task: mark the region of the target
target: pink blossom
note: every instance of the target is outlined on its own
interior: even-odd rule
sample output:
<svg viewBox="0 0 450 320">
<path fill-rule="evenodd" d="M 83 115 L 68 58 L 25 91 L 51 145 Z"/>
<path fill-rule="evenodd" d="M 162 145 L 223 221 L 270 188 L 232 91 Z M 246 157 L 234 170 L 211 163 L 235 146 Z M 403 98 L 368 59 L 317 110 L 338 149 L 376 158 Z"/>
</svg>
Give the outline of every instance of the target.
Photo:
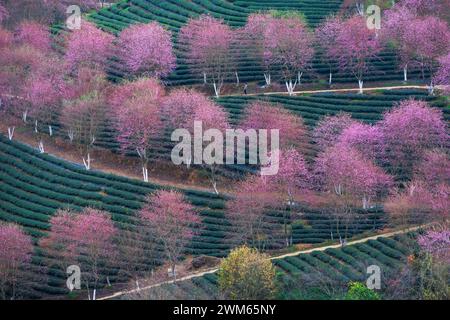
<svg viewBox="0 0 450 320">
<path fill-rule="evenodd" d="M 414 100 L 407 100 L 401 102 L 398 106 L 386 113 L 383 120 L 379 124 L 384 140 L 386 150 L 385 155 L 387 160 L 394 170 L 401 170 L 409 175 L 414 164 L 421 160 L 424 153 L 427 150 L 446 146 L 448 137 L 447 125 L 443 118 L 442 110 L 430 107 L 426 102 Z"/>
<path fill-rule="evenodd" d="M 439 61 L 439 68 L 435 75 L 435 79 L 433 80 L 439 85 L 443 85 L 447 87 L 443 90 L 447 93 L 450 93 L 450 53 L 447 54 L 447 55 L 440 58 Z"/>
<path fill-rule="evenodd" d="M 294 146 L 300 146 L 304 143 L 306 130 L 302 118 L 293 114 L 279 104 L 273 104 L 262 101 L 257 101 L 252 103 L 246 108 L 245 113 L 240 125 L 244 129 L 255 129 L 253 130 L 265 129 L 269 130 L 274 129 L 278 129 L 280 138 L 280 148 L 284 149 Z"/>
<path fill-rule="evenodd" d="M 49 29 L 45 26 L 36 22 L 30 21 L 25 21 L 20 24 L 15 34 L 15 41 L 20 44 L 25 45 L 29 45 L 39 50 L 46 52 L 51 50 L 51 43 Z"/>
<path fill-rule="evenodd" d="M 175 191 L 165 191 L 161 190 L 152 195 L 149 195 L 145 205 L 140 212 L 140 215 L 150 228 L 150 230 L 163 245 L 164 251 L 170 263 L 172 268 L 174 268 L 184 250 L 195 234 L 193 228 L 201 222 L 200 217 L 194 206 L 185 199 L 182 193 Z"/>
<path fill-rule="evenodd" d="M 203 74 L 206 79 L 210 78 L 215 90 L 216 96 L 219 96 L 224 80 L 228 75 L 232 67 L 231 61 L 230 48 L 233 39 L 233 35 L 230 27 L 222 21 L 214 18 L 208 15 L 202 15 L 195 19 L 191 19 L 186 25 L 181 28 L 179 35 L 179 43 L 187 47 L 187 58 L 191 65 L 201 69 Z"/>
<path fill-rule="evenodd" d="M 316 171 L 325 190 L 332 192 L 340 196 L 346 196 L 355 197 L 358 199 L 364 199 L 364 202 L 368 202 L 372 198 L 387 194 L 390 187 L 393 183 L 393 179 L 381 169 L 365 158 L 361 153 L 350 147 L 342 144 L 338 144 L 329 148 L 319 155 L 316 161 Z"/>
<path fill-rule="evenodd" d="M 76 69 L 84 65 L 91 67 L 105 68 L 107 60 L 111 53 L 114 36 L 102 31 L 91 23 L 83 20 L 81 25 L 81 29 L 72 31 L 68 36 L 66 40 L 66 52 L 65 56 L 66 62 L 71 69 Z"/>
<path fill-rule="evenodd" d="M 118 46 L 119 58 L 124 62 L 126 67 L 134 74 L 158 77 L 165 77 L 175 69 L 176 58 L 172 51 L 172 45 L 171 34 L 156 22 L 152 22 L 144 25 L 143 24 L 133 25 L 122 31 L 119 36 Z"/>
<path fill-rule="evenodd" d="M 383 131 L 377 126 L 367 124 L 357 123 L 353 123 L 347 128 L 343 130 L 339 138 L 338 143 L 341 143 L 357 150 L 362 154 L 373 161 L 381 160 L 384 152 L 384 146 L 383 144 L 384 140 Z"/>
<path fill-rule="evenodd" d="M 0 24 L 9 17 L 9 13 L 7 9 L 2 5 L 0 3 Z"/>
<path fill-rule="evenodd" d="M 315 142 L 319 149 L 321 151 L 335 144 L 344 130 L 357 122 L 356 120 L 352 119 L 350 114 L 342 112 L 336 115 L 328 115 L 322 118 L 316 125 L 314 129 L 312 134 Z"/>
<path fill-rule="evenodd" d="M 351 72 L 362 85 L 362 83 L 364 76 L 369 70 L 369 61 L 372 59 L 377 58 L 382 48 L 379 38 L 376 36 L 375 31 L 368 28 L 365 17 L 355 16 L 345 21 L 344 21 L 339 29 L 340 31 L 336 38 L 336 52 L 338 59 L 338 63 L 341 70 Z"/>
<path fill-rule="evenodd" d="M 162 111 L 166 120 L 172 128 L 184 128 L 191 126 L 192 118 L 196 111 L 194 110 L 200 110 L 205 105 L 213 103 L 203 94 L 193 90 L 183 89 L 176 89 L 169 94 L 164 100 L 162 104 Z"/>
<path fill-rule="evenodd" d="M 450 232 L 447 228 L 442 230 L 438 231 L 431 230 L 422 235 L 418 237 L 418 242 L 422 249 L 431 254 L 438 259 L 446 263 L 450 263 Z"/>
</svg>

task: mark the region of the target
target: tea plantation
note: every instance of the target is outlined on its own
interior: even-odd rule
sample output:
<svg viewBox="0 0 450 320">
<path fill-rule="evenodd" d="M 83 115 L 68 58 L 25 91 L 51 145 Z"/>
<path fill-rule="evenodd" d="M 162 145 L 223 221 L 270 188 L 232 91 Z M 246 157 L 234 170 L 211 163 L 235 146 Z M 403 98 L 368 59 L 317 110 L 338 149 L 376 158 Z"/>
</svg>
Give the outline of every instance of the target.
<svg viewBox="0 0 450 320">
<path fill-rule="evenodd" d="M 145 196 L 163 187 L 158 185 L 95 171 L 87 171 L 82 167 L 39 152 L 28 146 L 8 139 L 0 134 L 0 221 L 18 223 L 33 237 L 35 242 L 49 231 L 49 220 L 59 208 L 67 208 L 80 209 L 86 207 L 98 208 L 109 212 L 116 225 L 120 228 L 128 228 L 136 224 L 136 211 L 140 209 Z M 188 200 L 197 207 L 201 213 L 202 221 L 198 234 L 189 245 L 186 253 L 196 255 L 225 256 L 233 244 L 233 232 L 224 212 L 225 206 L 228 196 L 224 195 L 219 196 L 212 193 L 195 190 L 182 189 Z M 320 212 L 301 207 L 301 219 L 294 226 L 293 237 L 294 243 L 319 243 L 329 240 L 335 229 L 334 223 L 329 216 L 325 216 Z M 55 261 L 45 255 L 41 250 L 37 248 L 33 262 L 33 267 L 42 272 L 41 266 L 45 265 L 45 274 L 49 275 L 48 286 L 42 286 L 39 279 L 35 286 L 38 291 L 29 293 L 37 296 L 64 292 L 65 275 L 58 268 L 54 267 Z M 385 225 L 386 219 L 383 212 L 375 209 L 361 214 L 350 226 L 349 235 L 379 229 Z M 274 226 L 281 225 L 282 212 L 273 212 L 269 214 Z"/>
</svg>

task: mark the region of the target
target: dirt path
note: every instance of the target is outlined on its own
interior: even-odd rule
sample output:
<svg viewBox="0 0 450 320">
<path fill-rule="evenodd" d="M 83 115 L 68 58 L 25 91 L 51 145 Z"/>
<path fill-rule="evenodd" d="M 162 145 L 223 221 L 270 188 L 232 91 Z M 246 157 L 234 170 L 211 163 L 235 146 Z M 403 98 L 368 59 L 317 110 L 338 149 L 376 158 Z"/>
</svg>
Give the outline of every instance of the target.
<svg viewBox="0 0 450 320">
<path fill-rule="evenodd" d="M 107 300 L 112 299 L 128 294 L 136 293 L 141 291 L 150 289 L 164 285 L 187 280 L 204 276 L 205 275 L 214 273 L 218 271 L 218 268 L 214 268 L 208 270 L 193 274 L 185 276 L 175 280 L 164 281 L 160 283 L 154 284 L 138 289 L 120 291 L 110 295 L 96 299 L 99 300 Z M 348 242 L 346 246 L 366 242 L 370 240 L 375 240 L 381 237 L 391 237 L 395 235 L 402 234 L 417 230 L 421 228 L 428 226 L 426 225 L 421 225 L 419 226 L 413 227 L 406 229 L 383 233 Z M 342 246 L 339 244 L 334 244 L 336 245 L 331 245 L 296 251 L 291 253 L 275 256 L 268 259 L 272 260 L 281 259 L 288 257 L 296 256 L 300 254 L 305 254 L 310 253 L 314 251 L 324 251 L 328 249 L 335 248 L 339 248 Z"/>
<path fill-rule="evenodd" d="M 408 89 L 422 89 L 427 90 L 429 86 L 421 85 L 401 85 L 403 86 L 398 86 L 376 87 L 371 87 L 363 88 L 364 92 L 368 91 L 385 90 Z M 293 95 L 309 94 L 320 93 L 343 92 L 357 92 L 360 90 L 357 88 L 342 88 L 340 89 L 332 89 L 314 90 L 294 91 Z M 247 96 L 271 95 L 290 95 L 286 91 L 278 92 L 265 92 L 250 94 L 245 95 Z M 230 95 L 223 95 L 220 97 L 246 96 L 241 94 L 232 94 Z M 439 89 L 443 88 L 443 86 L 435 86 L 435 89 Z"/>
</svg>

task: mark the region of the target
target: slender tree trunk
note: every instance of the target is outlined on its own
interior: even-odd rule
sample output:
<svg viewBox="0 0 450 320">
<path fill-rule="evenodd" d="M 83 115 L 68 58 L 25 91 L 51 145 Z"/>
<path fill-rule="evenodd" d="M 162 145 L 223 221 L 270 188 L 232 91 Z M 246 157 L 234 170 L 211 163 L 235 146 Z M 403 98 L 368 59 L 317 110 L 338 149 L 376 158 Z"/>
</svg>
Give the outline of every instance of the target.
<svg viewBox="0 0 450 320">
<path fill-rule="evenodd" d="M 235 72 L 236 80 L 236 84 L 239 85 L 240 81 L 238 71 Z"/>
<path fill-rule="evenodd" d="M 220 89 L 216 83 L 214 80 L 213 85 L 215 93 L 215 95 L 218 99 L 220 95 Z"/>
<path fill-rule="evenodd" d="M 266 86 L 270 86 L 271 84 L 271 74 L 269 73 L 264 73 L 265 83 L 266 81 Z"/>
<path fill-rule="evenodd" d="M 52 136 L 53 134 L 53 130 L 51 125 L 48 126 L 49 131 L 49 135 Z"/>
<path fill-rule="evenodd" d="M 359 90 L 359 94 L 363 94 L 363 80 L 358 80 Z"/>
<path fill-rule="evenodd" d="M 86 160 L 84 156 L 83 158 L 83 163 L 86 169 L 86 170 L 90 170 L 91 166 L 91 162 L 90 153 L 87 153 L 87 155 Z"/>
<path fill-rule="evenodd" d="M 25 124 L 27 121 L 28 110 L 24 110 L 26 111 L 23 111 L 22 115 L 22 119 Z"/>
<path fill-rule="evenodd" d="M 45 153 L 44 145 L 42 139 L 40 139 L 38 146 L 40 153 Z"/>
<path fill-rule="evenodd" d="M 9 140 L 12 140 L 14 135 L 15 128 L 14 126 L 12 127 L 8 127 L 8 136 Z"/>
<path fill-rule="evenodd" d="M 74 139 L 74 131 L 71 129 L 69 129 L 67 133 L 70 141 L 72 143 Z"/>
<path fill-rule="evenodd" d="M 332 73 L 330 70 L 329 75 L 329 86 L 331 86 L 332 82 Z"/>
<path fill-rule="evenodd" d="M 407 83 L 408 79 L 408 67 L 406 64 L 403 69 L 404 79 L 404 83 Z"/>
<path fill-rule="evenodd" d="M 205 86 L 207 83 L 207 76 L 205 72 L 203 74 L 203 82 Z"/>
</svg>

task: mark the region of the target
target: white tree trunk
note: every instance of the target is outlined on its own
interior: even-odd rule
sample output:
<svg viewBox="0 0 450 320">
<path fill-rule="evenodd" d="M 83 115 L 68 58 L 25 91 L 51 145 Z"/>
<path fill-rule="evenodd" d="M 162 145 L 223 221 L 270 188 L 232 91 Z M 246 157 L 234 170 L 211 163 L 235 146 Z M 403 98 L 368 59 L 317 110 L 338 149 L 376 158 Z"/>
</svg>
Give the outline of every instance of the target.
<svg viewBox="0 0 450 320">
<path fill-rule="evenodd" d="M 405 65 L 403 69 L 404 78 L 404 82 L 405 84 L 408 80 L 408 72 L 407 65 Z"/>
<path fill-rule="evenodd" d="M 93 299 L 91 300 L 96 300 L 96 289 L 94 289 L 93 292 Z"/>
<path fill-rule="evenodd" d="M 212 183 L 214 191 L 218 196 L 219 192 L 217 188 L 217 183 L 218 182 L 214 181 Z"/>
<path fill-rule="evenodd" d="M 149 182 L 148 177 L 148 169 L 145 165 L 144 167 L 143 165 L 142 170 L 144 182 Z"/>
<path fill-rule="evenodd" d="M 369 205 L 368 204 L 369 202 L 367 197 L 365 195 L 362 200 L 363 205 L 363 209 L 366 209 L 364 210 L 368 209 Z"/>
<path fill-rule="evenodd" d="M 83 158 L 83 163 L 86 169 L 86 170 L 90 170 L 91 166 L 91 162 L 90 153 L 88 153 L 87 156 L 86 160 L 83 156 L 82 160 Z"/>
<path fill-rule="evenodd" d="M 264 73 L 265 83 L 266 81 L 266 86 L 270 86 L 271 84 L 271 77 L 270 73 Z"/>
<path fill-rule="evenodd" d="M 298 73 L 297 77 L 298 81 L 299 86 L 301 84 L 301 80 L 303 73 L 304 72 L 298 72 Z"/>
<path fill-rule="evenodd" d="M 8 127 L 8 136 L 9 140 L 12 140 L 14 135 L 15 127 Z"/>
<path fill-rule="evenodd" d="M 38 147 L 40 152 L 41 153 L 45 153 L 43 141 L 41 140 L 40 139 Z"/>
<path fill-rule="evenodd" d="M 240 81 L 238 72 L 237 71 L 235 72 L 236 80 L 237 85 L 239 85 Z"/>
<path fill-rule="evenodd" d="M 332 72 L 330 72 L 329 75 L 329 85 L 333 84 L 332 83 Z"/>
<path fill-rule="evenodd" d="M 434 95 L 434 86 L 433 81 L 431 81 L 429 87 L 428 85 L 428 90 L 430 95 Z"/>
<path fill-rule="evenodd" d="M 70 142 L 73 142 L 74 138 L 74 131 L 71 129 L 68 130 L 68 135 Z"/>
<path fill-rule="evenodd" d="M 359 90 L 359 94 L 363 94 L 363 82 L 362 80 L 358 80 Z"/>
<path fill-rule="evenodd" d="M 49 135 L 52 136 L 53 134 L 52 126 L 50 125 L 48 126 L 49 130 Z"/>
<path fill-rule="evenodd" d="M 39 121 L 35 120 L 35 133 L 38 133 L 38 122 Z"/>
<path fill-rule="evenodd" d="M 291 97 L 294 93 L 294 91 L 297 84 L 297 82 L 296 80 L 293 84 L 292 80 L 288 80 L 290 81 L 286 81 L 286 87 L 289 94 Z"/>
<path fill-rule="evenodd" d="M 206 86 L 207 83 L 207 77 L 206 73 L 203 73 L 203 81 Z"/>
<path fill-rule="evenodd" d="M 26 111 L 23 111 L 22 115 L 22 119 L 25 124 L 27 121 L 28 110 L 24 110 Z"/>
<path fill-rule="evenodd" d="M 220 89 L 217 85 L 215 81 L 213 84 L 213 85 L 215 93 L 215 95 L 218 99 L 220 95 Z"/>
<path fill-rule="evenodd" d="M 137 280 L 134 282 L 136 283 L 136 287 L 138 291 L 140 290 L 139 281 Z"/>
</svg>

